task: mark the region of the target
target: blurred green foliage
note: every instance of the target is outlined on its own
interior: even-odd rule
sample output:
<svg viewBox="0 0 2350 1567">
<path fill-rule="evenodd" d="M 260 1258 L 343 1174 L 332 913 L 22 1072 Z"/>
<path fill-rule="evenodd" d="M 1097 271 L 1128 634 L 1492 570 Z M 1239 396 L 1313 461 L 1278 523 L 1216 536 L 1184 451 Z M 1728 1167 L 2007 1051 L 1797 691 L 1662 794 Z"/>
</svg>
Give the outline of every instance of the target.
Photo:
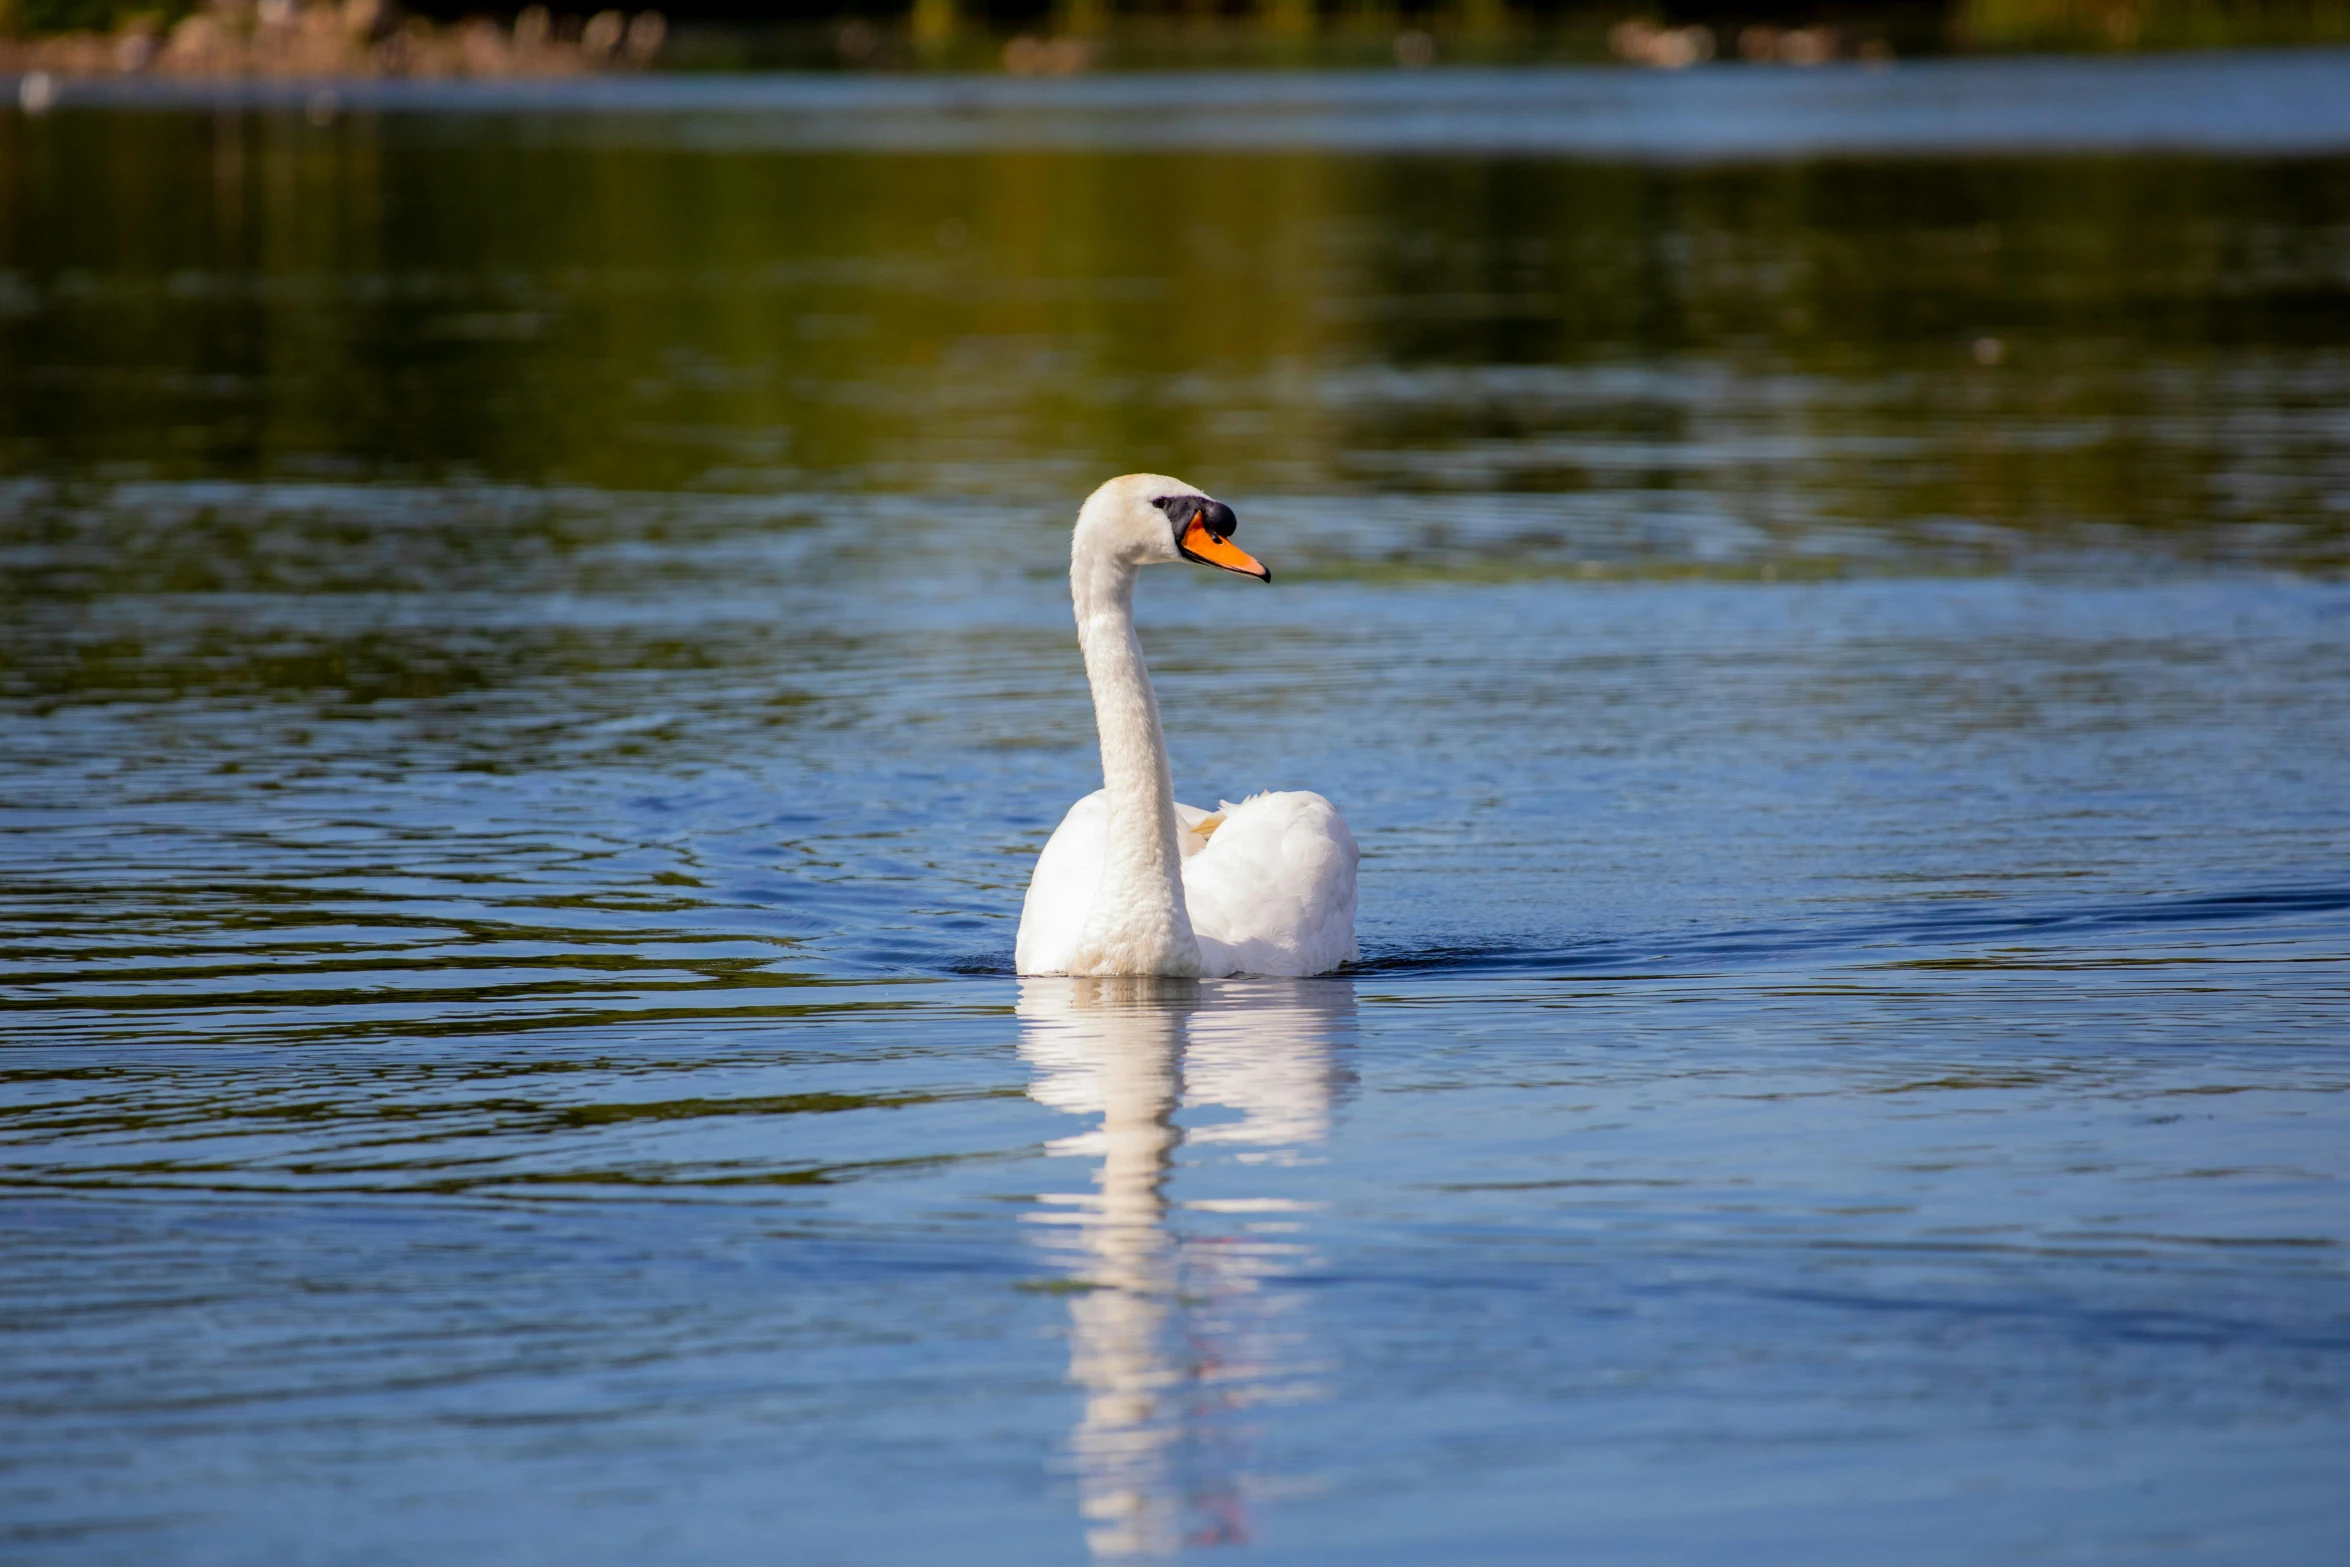
<svg viewBox="0 0 2350 1567">
<path fill-rule="evenodd" d="M 107 30 L 116 25 L 118 16 L 127 9 L 117 0 L 5 0 L 0 5 L 0 32 L 34 35 L 81 30 Z"/>
<path fill-rule="evenodd" d="M 194 8 L 188 0 L 95 0 L 0 0 L 0 35 L 33 37 L 80 31 L 111 31 L 131 25 L 147 24 L 159 30 Z"/>
<path fill-rule="evenodd" d="M 1199 6 L 1156 0 L 1063 0 L 1044 8 L 1025 0 L 913 0 L 902 5 L 842 0 L 834 5 L 709 15 L 682 6 L 665 61 L 689 69 L 848 67 L 995 68 L 1005 39 L 1023 33 L 1094 40 L 1094 63 L 1157 67 L 1386 65 L 1395 63 L 1398 29 L 1423 32 L 1435 42 L 1432 60 L 1495 64 L 1605 58 L 1608 27 L 1626 16 L 1713 26 L 1723 59 L 1735 58 L 1738 33 L 1750 21 L 1789 27 L 1824 21 L 1838 30 L 1846 53 L 1861 39 L 1890 42 L 1899 54 L 2282 45 L 2350 41 L 2350 0 L 1947 0 L 1925 5 L 1906 0 L 1832 9 L 1812 3 L 1729 9 L 1688 0 L 1544 0 L 1515 6 L 1488 0 L 1253 0 L 1237 6 Z M 194 8 L 194 0 L 0 0 L 0 34 L 31 37 L 144 23 L 167 25 Z M 473 12 L 468 6 L 426 0 L 409 8 L 448 21 Z M 511 5 L 489 13 L 510 20 Z"/>
<path fill-rule="evenodd" d="M 1964 0 L 1955 13 L 1951 40 L 1958 46 L 1994 51 L 2228 47 L 2322 43 L 2350 40 L 2350 4 L 2342 0 Z"/>
</svg>

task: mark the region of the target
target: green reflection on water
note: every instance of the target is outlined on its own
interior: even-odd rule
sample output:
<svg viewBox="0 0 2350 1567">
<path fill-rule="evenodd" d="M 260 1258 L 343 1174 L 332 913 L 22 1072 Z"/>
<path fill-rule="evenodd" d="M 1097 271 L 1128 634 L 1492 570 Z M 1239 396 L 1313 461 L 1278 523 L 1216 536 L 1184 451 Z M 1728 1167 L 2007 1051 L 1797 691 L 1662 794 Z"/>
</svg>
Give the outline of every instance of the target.
<svg viewBox="0 0 2350 1567">
<path fill-rule="evenodd" d="M 1441 157 L 1019 153 L 883 156 L 533 144 L 527 121 L 484 118 L 458 136 L 362 115 L 322 130 L 292 116 L 149 113 L 0 122 L 0 448 L 15 471 L 81 479 L 413 479 L 626 490 L 985 492 L 1060 508 L 1101 472 L 1148 467 L 1208 476 L 1230 493 L 1700 494 L 1760 529 L 2160 530 L 2193 555 L 2253 518 L 2300 564 L 2340 563 L 2341 343 L 2350 340 L 2350 166 L 2338 161 L 2043 159 L 1685 168 Z M 141 585 L 191 592 L 260 572 L 283 543 L 214 515 L 201 552 L 137 552 Z M 358 572 L 367 582 L 439 551 L 518 548 L 454 519 Z M 559 557 L 565 528 L 520 508 L 514 521 Z M 314 524 L 311 555 L 337 553 L 334 525 Z"/>
</svg>

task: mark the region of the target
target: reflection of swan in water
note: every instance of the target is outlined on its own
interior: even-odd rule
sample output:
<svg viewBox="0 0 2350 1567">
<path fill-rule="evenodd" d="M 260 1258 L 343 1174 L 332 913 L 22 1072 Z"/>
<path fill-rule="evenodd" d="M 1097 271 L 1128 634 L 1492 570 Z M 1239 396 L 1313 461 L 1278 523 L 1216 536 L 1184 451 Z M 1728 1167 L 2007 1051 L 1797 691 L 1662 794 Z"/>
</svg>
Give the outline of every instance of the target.
<svg viewBox="0 0 2350 1567">
<path fill-rule="evenodd" d="M 1278 1192 L 1279 1174 L 1254 1174 L 1236 1196 L 1222 1170 L 1295 1161 L 1326 1135 L 1341 1070 L 1333 1053 L 1352 1031 L 1352 984 L 1342 980 L 1247 981 L 1203 986 L 1191 980 L 1136 978 L 1022 980 L 1020 996 L 1021 1050 L 1033 1069 L 1032 1097 L 1058 1110 L 1101 1118 L 1098 1129 L 1052 1143 L 1051 1152 L 1100 1159 L 1094 1191 L 1044 1195 L 1040 1214 L 1080 1291 L 1070 1301 L 1072 1375 L 1086 1396 L 1072 1445 L 1089 1544 L 1097 1560 L 1168 1557 L 1185 1544 L 1245 1538 L 1242 1459 L 1221 1411 L 1295 1393 L 1311 1359 L 1276 1287 L 1306 1256 L 1292 1232 L 1305 1205 Z M 1183 1164 L 1216 1192 L 1176 1204 L 1166 1189 L 1187 1140 L 1196 1152 Z"/>
</svg>

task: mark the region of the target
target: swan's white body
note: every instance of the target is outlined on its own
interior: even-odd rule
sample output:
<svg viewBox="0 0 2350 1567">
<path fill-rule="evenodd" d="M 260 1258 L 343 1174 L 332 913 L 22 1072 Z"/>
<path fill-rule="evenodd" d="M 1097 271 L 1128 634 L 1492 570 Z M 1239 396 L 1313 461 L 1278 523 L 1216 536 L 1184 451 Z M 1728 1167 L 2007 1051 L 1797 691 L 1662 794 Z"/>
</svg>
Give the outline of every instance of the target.
<svg viewBox="0 0 2350 1567">
<path fill-rule="evenodd" d="M 1358 848 L 1342 817 L 1324 797 L 1310 792 L 1261 793 L 1216 815 L 1175 802 L 1159 715 L 1133 620 L 1133 589 L 1141 566 L 1190 558 L 1259 576 L 1264 568 L 1227 543 L 1232 513 L 1180 481 L 1156 475 L 1132 475 L 1106 483 L 1084 504 L 1073 539 L 1071 576 L 1075 614 L 1099 728 L 1104 787 L 1074 804 L 1040 855 L 1025 900 L 1015 953 L 1020 974 L 1223 976 L 1238 974 L 1300 976 L 1325 972 L 1357 957 L 1354 933 Z"/>
<path fill-rule="evenodd" d="M 1196 974 L 1299 976 L 1325 972 L 1357 957 L 1354 929 L 1357 847 L 1344 821 L 1325 798 L 1312 792 L 1265 793 L 1224 809 L 1211 838 L 1195 830 L 1212 813 L 1175 803 L 1181 894 L 1197 950 Z M 1022 974 L 1172 972 L 1167 969 L 1072 968 L 1109 861 L 1110 807 L 1106 788 L 1076 802 L 1040 855 L 1025 902 L 1015 961 Z"/>
</svg>

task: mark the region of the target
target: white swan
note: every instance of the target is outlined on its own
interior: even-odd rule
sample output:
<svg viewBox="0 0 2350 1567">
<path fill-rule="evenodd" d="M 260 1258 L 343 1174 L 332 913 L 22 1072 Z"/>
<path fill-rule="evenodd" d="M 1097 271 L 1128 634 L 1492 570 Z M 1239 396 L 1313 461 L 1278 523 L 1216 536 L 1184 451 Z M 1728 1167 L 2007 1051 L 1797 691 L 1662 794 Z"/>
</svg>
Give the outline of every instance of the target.
<svg viewBox="0 0 2350 1567">
<path fill-rule="evenodd" d="M 1101 485 L 1081 508 L 1072 542 L 1071 582 L 1077 626 L 1096 714 L 1105 787 L 1074 804 L 1039 856 L 1027 893 L 1016 945 L 1016 968 L 1023 975 L 1303 976 L 1325 972 L 1358 956 L 1354 933 L 1358 847 L 1346 824 L 1327 799 L 1312 792 L 1262 793 L 1213 813 L 1176 803 L 1158 710 L 1133 620 L 1134 587 L 1140 567 L 1187 559 L 1270 581 L 1268 570 L 1229 541 L 1237 523 L 1230 508 L 1175 478 L 1130 474 Z"/>
</svg>

